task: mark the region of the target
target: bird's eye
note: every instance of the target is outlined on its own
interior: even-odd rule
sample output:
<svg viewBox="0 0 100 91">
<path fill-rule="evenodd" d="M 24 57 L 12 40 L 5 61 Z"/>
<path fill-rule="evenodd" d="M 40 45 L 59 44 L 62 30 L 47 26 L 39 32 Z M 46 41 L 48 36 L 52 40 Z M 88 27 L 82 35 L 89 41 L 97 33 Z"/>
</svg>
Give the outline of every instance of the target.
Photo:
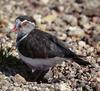
<svg viewBox="0 0 100 91">
<path fill-rule="evenodd" d="M 25 22 L 21 25 L 26 26 L 27 24 L 27 22 Z"/>
</svg>

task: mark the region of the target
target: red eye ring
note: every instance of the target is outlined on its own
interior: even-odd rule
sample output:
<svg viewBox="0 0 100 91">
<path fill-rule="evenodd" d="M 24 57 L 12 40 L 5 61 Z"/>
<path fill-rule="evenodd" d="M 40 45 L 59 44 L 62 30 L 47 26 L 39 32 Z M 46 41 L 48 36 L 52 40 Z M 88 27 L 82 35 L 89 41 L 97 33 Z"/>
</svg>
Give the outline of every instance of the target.
<svg viewBox="0 0 100 91">
<path fill-rule="evenodd" d="M 26 26 L 28 22 L 26 21 L 24 22 L 22 22 L 22 26 Z"/>
</svg>

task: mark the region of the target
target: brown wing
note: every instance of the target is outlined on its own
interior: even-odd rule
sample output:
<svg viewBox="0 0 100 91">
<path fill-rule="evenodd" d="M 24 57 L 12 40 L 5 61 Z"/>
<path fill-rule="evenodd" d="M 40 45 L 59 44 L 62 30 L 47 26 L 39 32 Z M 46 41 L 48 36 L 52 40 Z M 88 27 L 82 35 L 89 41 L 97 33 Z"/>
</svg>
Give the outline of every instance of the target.
<svg viewBox="0 0 100 91">
<path fill-rule="evenodd" d="M 20 43 L 18 48 L 23 55 L 28 57 L 35 58 L 47 58 L 60 57 L 71 58 L 75 59 L 76 62 L 83 65 L 90 64 L 82 59 L 80 59 L 78 55 L 77 55 L 69 49 L 70 48 L 65 47 L 64 43 L 58 39 L 56 37 L 49 34 L 45 32 L 38 30 L 34 30 Z"/>
</svg>

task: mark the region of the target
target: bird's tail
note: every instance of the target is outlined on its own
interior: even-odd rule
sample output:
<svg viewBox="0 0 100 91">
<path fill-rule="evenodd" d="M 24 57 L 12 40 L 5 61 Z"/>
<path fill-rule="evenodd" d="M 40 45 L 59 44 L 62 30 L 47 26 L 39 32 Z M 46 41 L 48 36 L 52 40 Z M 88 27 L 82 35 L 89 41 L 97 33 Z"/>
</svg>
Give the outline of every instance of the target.
<svg viewBox="0 0 100 91">
<path fill-rule="evenodd" d="M 89 62 L 84 60 L 84 59 L 77 57 L 73 58 L 73 60 L 77 63 L 81 65 L 88 66 L 86 65 L 90 65 L 90 63 Z"/>
<path fill-rule="evenodd" d="M 66 49 L 66 51 L 65 55 L 66 53 L 65 57 L 68 57 L 74 59 L 72 60 L 81 65 L 87 66 L 85 65 L 90 65 L 90 63 L 89 62 L 84 60 L 81 58 L 79 57 L 81 56 L 79 56 L 73 52 L 69 49 Z"/>
</svg>

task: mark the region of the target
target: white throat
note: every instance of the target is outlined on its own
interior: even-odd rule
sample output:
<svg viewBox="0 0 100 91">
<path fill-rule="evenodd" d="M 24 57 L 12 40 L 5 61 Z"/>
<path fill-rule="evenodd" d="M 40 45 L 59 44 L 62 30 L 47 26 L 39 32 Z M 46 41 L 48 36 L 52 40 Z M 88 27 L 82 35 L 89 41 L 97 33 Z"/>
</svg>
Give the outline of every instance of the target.
<svg viewBox="0 0 100 91">
<path fill-rule="evenodd" d="M 18 35 L 23 34 L 29 34 L 33 29 L 34 31 L 35 26 L 31 23 L 30 22 L 27 26 L 20 28 L 20 32 L 19 30 Z"/>
<path fill-rule="evenodd" d="M 21 41 L 28 36 L 28 35 L 32 30 L 33 32 L 35 28 L 35 24 L 30 22 L 27 24 L 28 25 L 21 28 L 20 29 L 17 35 L 18 41 L 16 42 L 20 42 Z"/>
<path fill-rule="evenodd" d="M 28 25 L 30 26 L 21 28 L 20 32 L 21 30 L 22 32 L 22 33 L 26 34 L 31 32 L 34 28 L 34 26 L 30 24 Z"/>
</svg>

